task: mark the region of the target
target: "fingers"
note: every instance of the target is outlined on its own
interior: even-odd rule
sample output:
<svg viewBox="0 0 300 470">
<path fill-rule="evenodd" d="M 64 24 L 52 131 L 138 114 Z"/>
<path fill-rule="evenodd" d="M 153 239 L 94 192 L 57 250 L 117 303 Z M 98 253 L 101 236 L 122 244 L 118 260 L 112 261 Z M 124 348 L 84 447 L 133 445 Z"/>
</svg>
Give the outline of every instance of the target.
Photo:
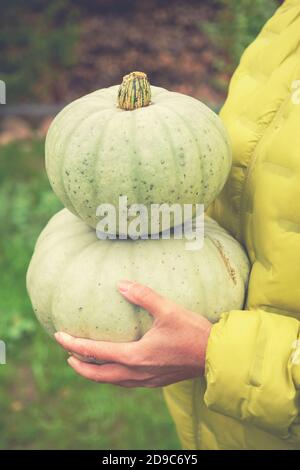
<svg viewBox="0 0 300 470">
<path fill-rule="evenodd" d="M 165 314 L 170 312 L 174 306 L 173 302 L 165 298 L 148 287 L 140 284 L 125 280 L 119 282 L 118 287 L 121 294 L 128 300 L 133 303 L 142 307 L 155 317 Z"/>
<path fill-rule="evenodd" d="M 109 364 L 97 365 L 84 362 L 72 356 L 68 360 L 69 365 L 80 375 L 86 379 L 100 383 L 107 383 L 129 388 L 137 387 L 154 388 L 165 386 L 179 381 L 185 378 L 184 374 L 180 376 L 172 374 L 165 374 L 158 377 L 150 373 L 143 373 L 139 370 L 138 372 L 117 364 Z"/>
<path fill-rule="evenodd" d="M 85 378 L 99 383 L 106 383 L 128 387 L 147 386 L 148 378 L 145 374 L 137 373 L 129 368 L 118 364 L 109 364 L 97 365 L 83 362 L 73 356 L 68 359 L 69 365 L 80 375 Z"/>
<path fill-rule="evenodd" d="M 124 366 L 116 364 L 105 364 L 101 365 L 101 366 L 84 362 L 83 362 L 73 356 L 67 359 L 69 364 L 78 374 L 88 379 L 98 382 L 115 384 L 121 382 L 130 377 L 131 373 L 129 369 Z"/>
<path fill-rule="evenodd" d="M 89 340 L 91 339 L 76 338 L 68 334 L 62 332 L 58 332 L 54 335 L 57 342 L 66 350 L 71 353 L 95 359 L 100 362 L 114 362 L 122 364 L 130 364 L 132 360 L 137 354 L 137 346 L 138 342 L 118 343 Z"/>
</svg>

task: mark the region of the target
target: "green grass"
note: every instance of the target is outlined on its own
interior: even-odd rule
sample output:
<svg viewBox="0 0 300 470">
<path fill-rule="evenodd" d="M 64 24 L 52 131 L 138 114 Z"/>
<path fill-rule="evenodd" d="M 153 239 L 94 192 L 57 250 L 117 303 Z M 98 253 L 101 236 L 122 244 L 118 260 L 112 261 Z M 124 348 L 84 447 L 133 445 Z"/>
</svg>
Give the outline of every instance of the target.
<svg viewBox="0 0 300 470">
<path fill-rule="evenodd" d="M 132 390 L 92 383 L 77 376 L 66 363 L 66 355 L 43 331 L 34 317 L 25 287 L 25 276 L 36 238 L 47 221 L 61 206 L 50 188 L 44 169 L 42 140 L 23 143 L 14 143 L 0 149 L 0 338 L 7 343 L 7 365 L 0 365 L 0 449 L 177 449 L 179 445 L 173 425 L 169 416 L 160 390 L 136 389 Z"/>
</svg>

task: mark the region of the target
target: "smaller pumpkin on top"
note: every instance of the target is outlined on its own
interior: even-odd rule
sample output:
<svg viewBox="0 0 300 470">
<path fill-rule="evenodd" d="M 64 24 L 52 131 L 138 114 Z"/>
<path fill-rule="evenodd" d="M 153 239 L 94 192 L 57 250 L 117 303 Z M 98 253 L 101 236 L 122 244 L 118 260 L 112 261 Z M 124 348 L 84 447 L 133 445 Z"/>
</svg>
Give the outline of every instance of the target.
<svg viewBox="0 0 300 470">
<path fill-rule="evenodd" d="M 95 228 L 99 220 L 95 212 L 100 204 L 110 204 L 115 207 L 117 214 L 117 233 L 119 232 L 118 219 L 119 196 L 127 196 L 127 205 L 142 204 L 148 209 L 150 230 L 151 204 L 194 204 L 202 204 L 206 207 L 214 200 L 221 190 L 227 178 L 231 164 L 231 153 L 225 129 L 219 117 L 200 101 L 188 96 L 150 85 L 145 73 L 134 72 L 125 76 L 121 85 L 98 90 L 74 101 L 63 109 L 53 120 L 46 138 L 46 170 L 53 190 L 67 208 L 90 226 Z M 170 228 L 176 222 L 170 219 Z"/>
</svg>

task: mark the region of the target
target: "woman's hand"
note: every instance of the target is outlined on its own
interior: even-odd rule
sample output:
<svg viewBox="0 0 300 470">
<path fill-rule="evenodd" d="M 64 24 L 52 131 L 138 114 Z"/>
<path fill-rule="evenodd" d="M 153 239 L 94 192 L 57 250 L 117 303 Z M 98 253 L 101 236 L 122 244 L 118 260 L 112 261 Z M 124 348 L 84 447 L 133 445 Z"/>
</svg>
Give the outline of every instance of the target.
<svg viewBox="0 0 300 470">
<path fill-rule="evenodd" d="M 204 317 L 180 306 L 154 292 L 149 288 L 133 282 L 121 281 L 118 286 L 121 294 L 129 301 L 144 308 L 155 318 L 152 327 L 140 340 L 134 342 L 120 343 L 107 342 L 76 338 L 61 332 L 55 333 L 55 338 L 69 353 L 88 357 L 104 363 L 99 365 L 81 361 L 72 355 L 68 360 L 69 365 L 79 374 L 88 379 L 102 383 L 109 383 L 126 387 L 158 387 L 168 385 L 179 381 L 196 377 L 204 374 L 206 346 L 212 324 Z"/>
</svg>

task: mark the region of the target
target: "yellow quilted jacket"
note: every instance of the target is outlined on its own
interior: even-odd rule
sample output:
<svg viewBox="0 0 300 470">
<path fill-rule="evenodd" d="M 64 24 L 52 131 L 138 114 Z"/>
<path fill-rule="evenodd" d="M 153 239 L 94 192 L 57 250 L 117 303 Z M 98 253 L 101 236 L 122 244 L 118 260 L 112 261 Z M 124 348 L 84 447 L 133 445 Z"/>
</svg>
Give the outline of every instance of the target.
<svg viewBox="0 0 300 470">
<path fill-rule="evenodd" d="M 299 338 L 300 321 L 300 0 L 287 0 L 267 23 L 255 41 L 247 48 L 231 81 L 227 100 L 221 112 L 221 116 L 229 132 L 233 149 L 233 165 L 229 179 L 223 191 L 211 209 L 210 214 L 245 246 L 252 264 L 246 310 L 226 312 L 212 329 L 207 351 L 205 378 L 179 383 L 166 388 L 165 395 L 184 448 L 196 449 L 300 449 L 300 342 Z"/>
</svg>

